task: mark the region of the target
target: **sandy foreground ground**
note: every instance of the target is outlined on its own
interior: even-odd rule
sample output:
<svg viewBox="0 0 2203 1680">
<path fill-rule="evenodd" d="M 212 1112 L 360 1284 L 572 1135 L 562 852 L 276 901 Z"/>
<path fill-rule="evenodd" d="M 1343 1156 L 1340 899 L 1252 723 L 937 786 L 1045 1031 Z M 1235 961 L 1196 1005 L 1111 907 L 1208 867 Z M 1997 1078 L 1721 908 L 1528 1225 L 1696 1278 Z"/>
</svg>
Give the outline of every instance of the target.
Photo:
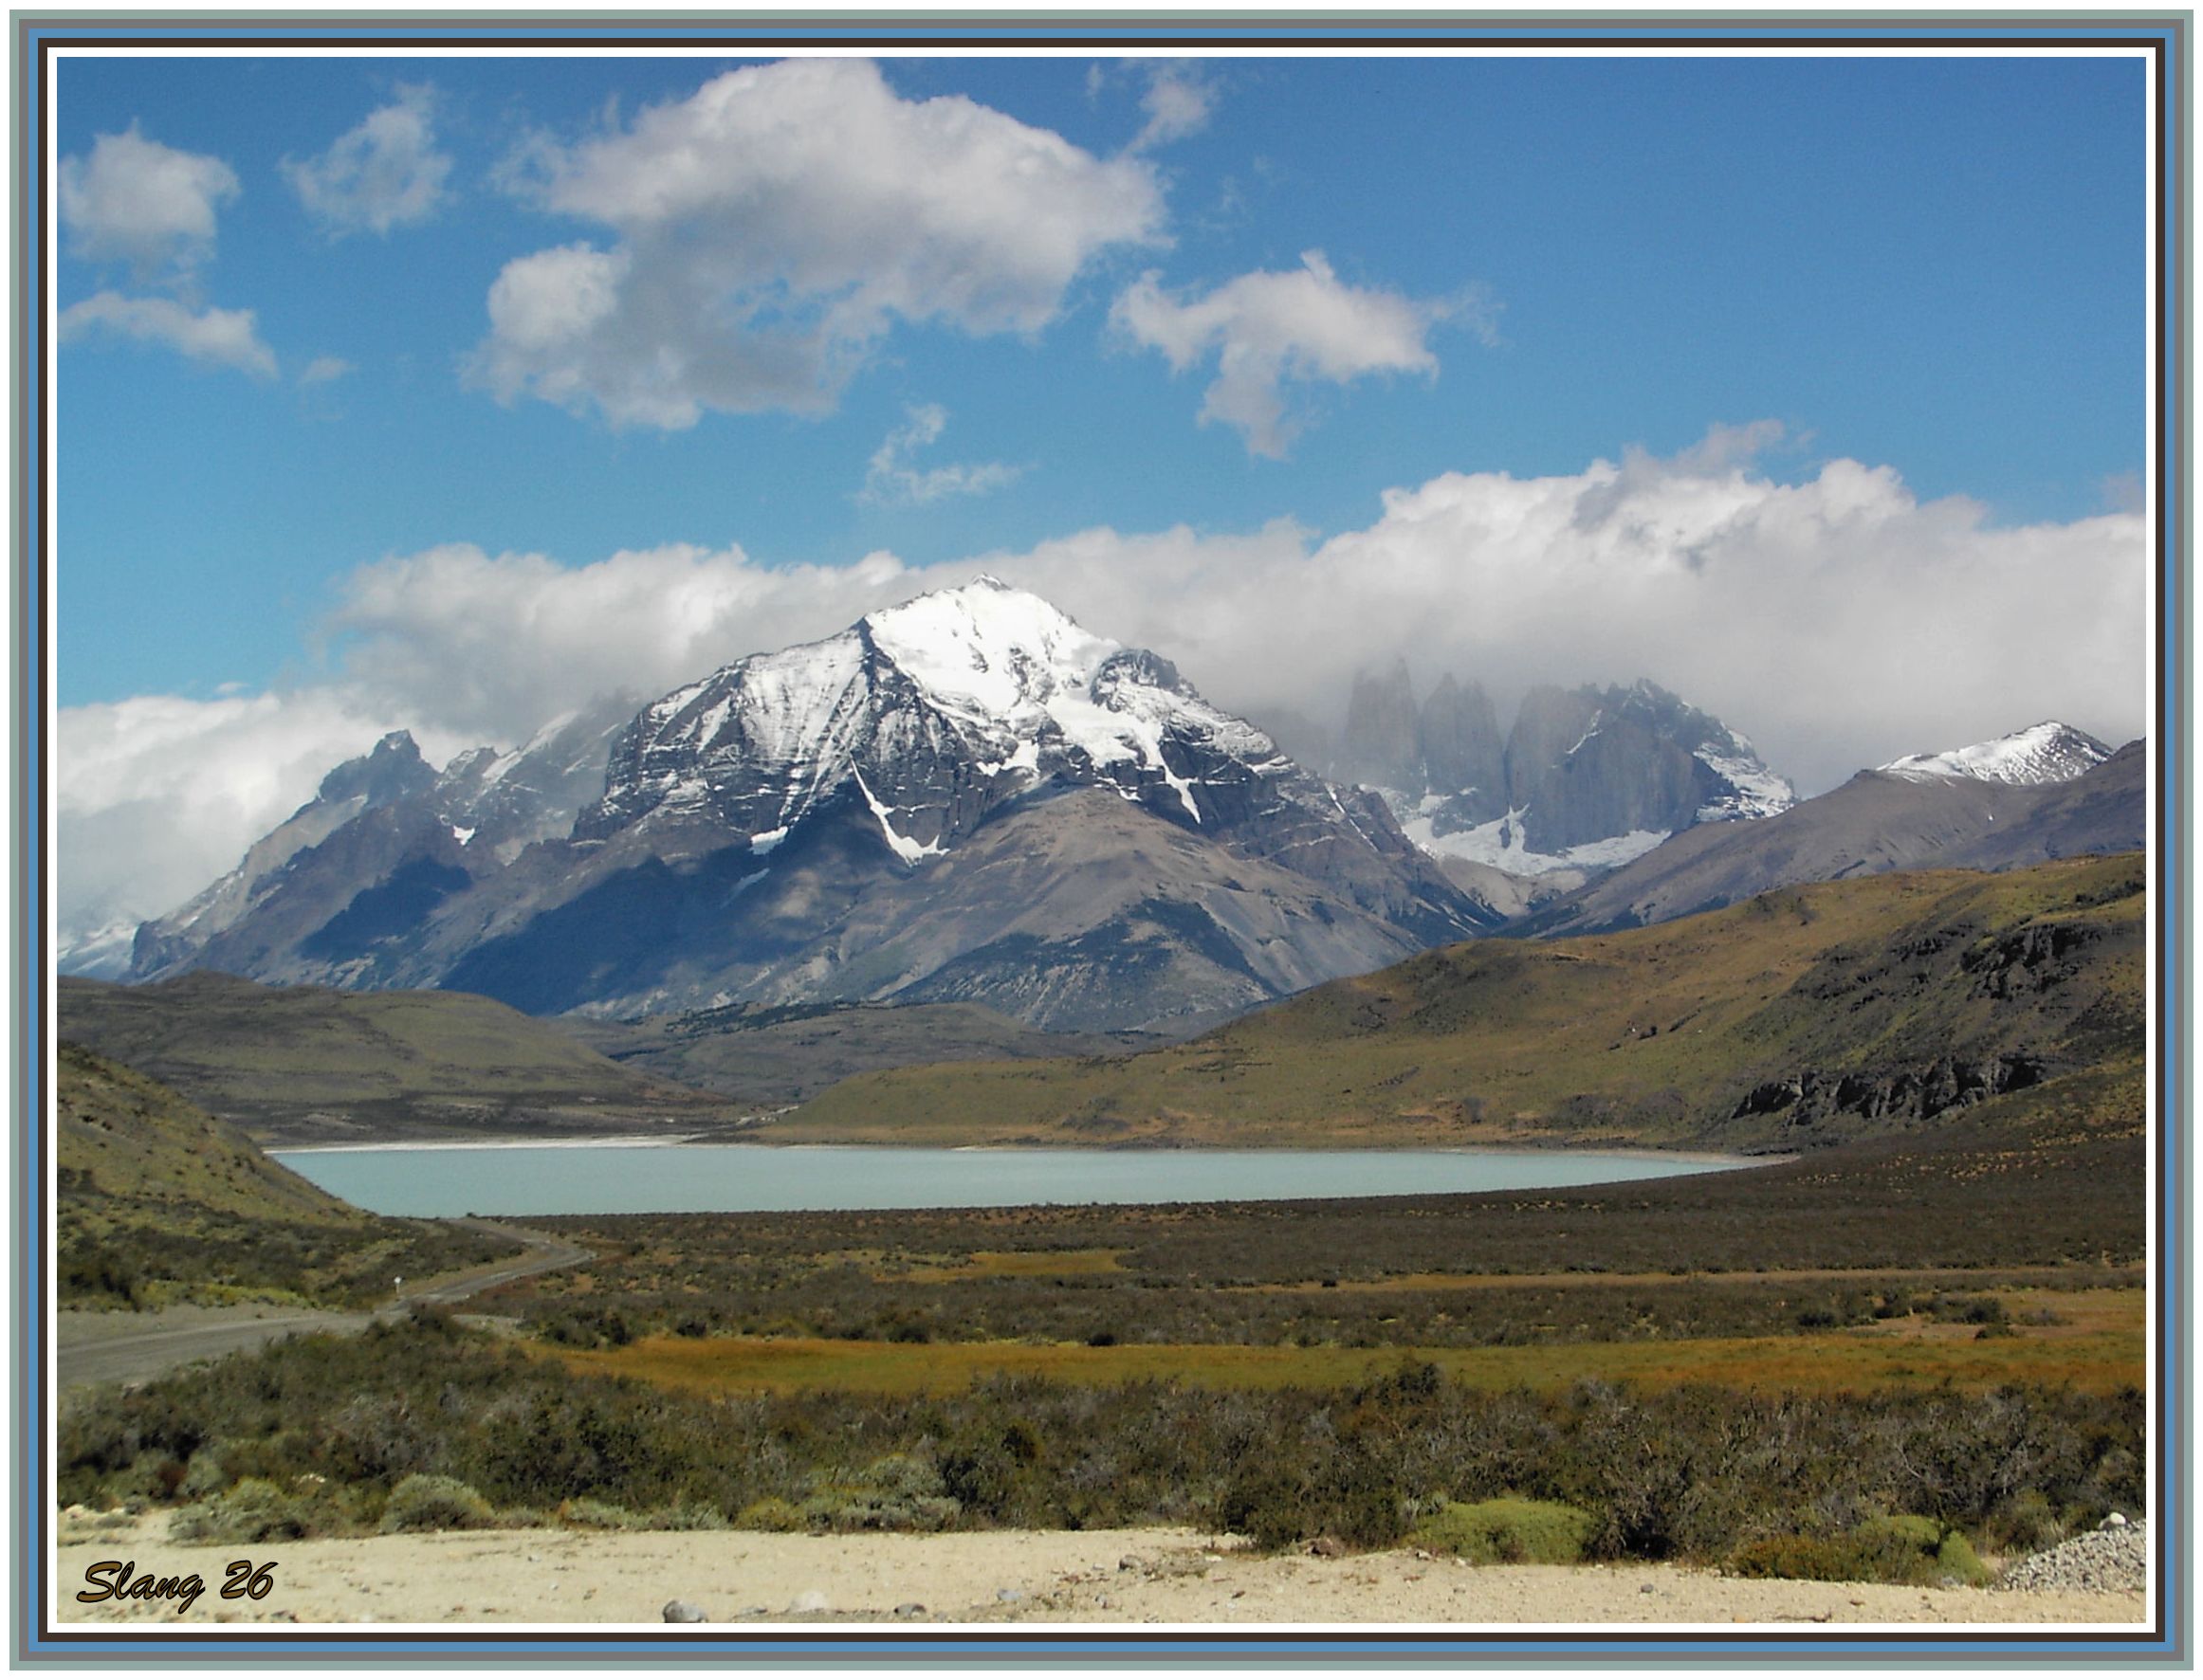
<svg viewBox="0 0 2203 1680">
<path fill-rule="evenodd" d="M 1478 1567 L 1416 1551 L 1337 1557 L 1251 1555 L 1228 1540 L 1168 1529 L 822 1537 L 740 1532 L 605 1534 L 544 1528 L 277 1543 L 257 1547 L 182 1545 L 166 1540 L 166 1517 L 94 1518 L 64 1517 L 56 1577 L 62 1620 L 190 1624 L 633 1623 L 662 1628 L 669 1600 L 684 1600 L 714 1624 L 758 1627 L 797 1622 L 1520 1625 L 1525 1624 L 2142 1623 L 2148 1614 L 2141 1593 L 2032 1593 L 1741 1580 L 1663 1565 Z M 94 1565 L 128 1561 L 136 1578 L 199 1578 L 205 1590 L 187 1609 L 178 1598 L 79 1603 Z M 235 1559 L 270 1567 L 264 1598 L 219 1597 Z"/>
</svg>

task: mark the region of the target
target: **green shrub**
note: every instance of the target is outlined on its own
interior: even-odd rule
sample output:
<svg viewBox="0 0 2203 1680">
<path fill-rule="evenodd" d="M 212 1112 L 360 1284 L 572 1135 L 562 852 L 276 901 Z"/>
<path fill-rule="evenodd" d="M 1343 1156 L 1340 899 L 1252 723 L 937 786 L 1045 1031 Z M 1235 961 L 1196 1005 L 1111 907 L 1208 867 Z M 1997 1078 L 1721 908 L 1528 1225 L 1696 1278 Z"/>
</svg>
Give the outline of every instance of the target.
<svg viewBox="0 0 2203 1680">
<path fill-rule="evenodd" d="M 1438 1508 L 1420 1519 L 1411 1536 L 1420 1544 L 1479 1562 L 1572 1563 L 1580 1561 L 1597 1520 L 1589 1513 L 1566 1504 L 1509 1497 L 1468 1504 L 1441 1501 Z"/>
<path fill-rule="evenodd" d="M 835 1532 L 872 1530 L 933 1531 L 947 1527 L 963 1513 L 964 1504 L 954 1493 L 951 1482 L 928 1461 L 905 1454 L 890 1454 L 871 1464 L 854 1480 L 825 1486 L 805 1502 L 800 1511 L 806 1526 Z"/>
<path fill-rule="evenodd" d="M 276 1540 L 306 1538 L 314 1529 L 306 1507 L 268 1481 L 248 1477 L 221 1497 L 181 1509 L 171 1519 L 170 1537 L 188 1543 L 255 1544 Z"/>
<path fill-rule="evenodd" d="M 471 1486 L 448 1476 L 414 1473 L 404 1478 L 390 1494 L 380 1524 L 382 1533 L 395 1533 L 483 1527 L 491 1525 L 494 1514 L 487 1501 Z"/>
<path fill-rule="evenodd" d="M 648 1525 L 645 1520 L 636 1513 L 622 1507 L 589 1498 L 578 1498 L 564 1503 L 559 1512 L 559 1520 L 563 1525 L 598 1530 L 622 1531 L 639 1529 Z"/>
<path fill-rule="evenodd" d="M 1871 1518 L 1841 1535 L 1823 1537 L 1789 1535 L 1772 1537 L 1741 1547 L 1729 1561 L 1731 1572 L 1747 1577 L 1825 1580 L 1860 1580 L 1909 1585 L 1985 1585 L 1989 1576 L 1963 1532 L 1921 1515 Z"/>
<path fill-rule="evenodd" d="M 798 1532 L 809 1526 L 802 1510 L 787 1500 L 773 1495 L 745 1505 L 736 1515 L 734 1525 L 740 1529 L 777 1533 Z"/>
<path fill-rule="evenodd" d="M 2024 1554 L 2045 1549 L 2066 1539 L 2069 1532 L 2049 1497 L 2040 1488 L 2030 1487 L 2014 1493 L 1992 1512 L 1987 1527 L 1988 1538 L 2002 1551 Z"/>
<path fill-rule="evenodd" d="M 725 1531 L 732 1526 L 723 1512 L 710 1505 L 681 1502 L 653 1509 L 645 1515 L 641 1525 L 650 1530 L 675 1532 Z"/>
</svg>

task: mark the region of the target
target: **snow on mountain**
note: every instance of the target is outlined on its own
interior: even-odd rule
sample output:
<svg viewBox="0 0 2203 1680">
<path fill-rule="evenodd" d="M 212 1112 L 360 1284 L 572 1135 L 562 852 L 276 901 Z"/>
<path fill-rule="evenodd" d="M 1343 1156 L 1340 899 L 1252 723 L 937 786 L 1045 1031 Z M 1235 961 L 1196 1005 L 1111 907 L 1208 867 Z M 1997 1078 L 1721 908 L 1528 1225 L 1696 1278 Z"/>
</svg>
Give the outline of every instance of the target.
<svg viewBox="0 0 2203 1680">
<path fill-rule="evenodd" d="M 1043 599 L 986 576 L 872 613 L 825 640 L 741 660 L 647 706 L 614 750 L 605 798 L 583 817 L 577 837 L 603 839 L 640 824 L 697 818 L 753 836 L 753 848 L 791 829 L 835 795 L 853 789 L 876 816 L 888 846 L 910 864 L 934 855 L 1000 800 L 1056 777 L 1112 786 L 1127 801 L 1173 807 L 1176 817 L 1202 826 L 1218 816 L 1218 798 L 1203 790 L 1202 771 L 1220 758 L 1260 776 L 1294 769 L 1260 731 L 1205 703 L 1166 660 L 1089 632 Z"/>
<path fill-rule="evenodd" d="M 1965 778 L 2018 785 L 2042 785 L 2073 780 L 2111 758 L 2111 749 L 2098 740 L 2061 722 L 2048 720 L 2005 737 L 1937 754 L 1909 756 L 1876 768 L 1880 774 L 1916 781 Z"/>
<path fill-rule="evenodd" d="M 1669 837 L 1668 831 L 1637 830 L 1553 851 L 1537 851 L 1530 843 L 1526 809 L 1510 810 L 1504 816 L 1464 828 L 1439 828 L 1438 813 L 1448 802 L 1443 795 L 1426 794 L 1415 802 L 1394 791 L 1381 791 L 1400 820 L 1403 832 L 1419 848 L 1436 857 L 1457 859 L 1496 868 L 1518 877 L 1533 878 L 1572 870 L 1597 872 L 1618 867 L 1651 850 Z"/>
</svg>

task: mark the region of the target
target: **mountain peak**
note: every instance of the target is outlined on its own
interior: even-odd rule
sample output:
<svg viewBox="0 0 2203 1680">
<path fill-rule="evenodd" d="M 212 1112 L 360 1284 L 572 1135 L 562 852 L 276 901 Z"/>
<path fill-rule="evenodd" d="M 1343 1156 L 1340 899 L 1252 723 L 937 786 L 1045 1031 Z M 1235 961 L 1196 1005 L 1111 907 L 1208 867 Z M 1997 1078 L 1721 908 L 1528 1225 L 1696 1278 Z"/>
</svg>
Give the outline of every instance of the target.
<svg viewBox="0 0 2203 1680">
<path fill-rule="evenodd" d="M 1877 767 L 1877 773 L 1907 780 L 1972 779 L 2019 785 L 2040 785 L 2073 780 L 2111 757 L 2111 750 L 2100 740 L 2059 721 L 2047 720 L 2006 736 L 1937 754 L 1909 756 Z"/>
</svg>

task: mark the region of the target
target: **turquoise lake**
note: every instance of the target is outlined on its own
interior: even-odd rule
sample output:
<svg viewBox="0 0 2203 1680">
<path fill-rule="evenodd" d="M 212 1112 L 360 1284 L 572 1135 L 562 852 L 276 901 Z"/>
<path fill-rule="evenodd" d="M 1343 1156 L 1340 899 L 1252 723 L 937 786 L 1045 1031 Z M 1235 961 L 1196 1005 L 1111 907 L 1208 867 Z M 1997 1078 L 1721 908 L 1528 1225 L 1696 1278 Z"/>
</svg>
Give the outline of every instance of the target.
<svg viewBox="0 0 2203 1680">
<path fill-rule="evenodd" d="M 449 1146 L 278 1151 L 283 1163 L 339 1196 L 378 1214 L 418 1216 L 802 1211 L 1329 1198 L 1566 1187 L 1728 1170 L 1755 1163 L 1740 1160 L 1548 1151 L 1095 1151 L 598 1143 L 541 1146 Z"/>
</svg>

